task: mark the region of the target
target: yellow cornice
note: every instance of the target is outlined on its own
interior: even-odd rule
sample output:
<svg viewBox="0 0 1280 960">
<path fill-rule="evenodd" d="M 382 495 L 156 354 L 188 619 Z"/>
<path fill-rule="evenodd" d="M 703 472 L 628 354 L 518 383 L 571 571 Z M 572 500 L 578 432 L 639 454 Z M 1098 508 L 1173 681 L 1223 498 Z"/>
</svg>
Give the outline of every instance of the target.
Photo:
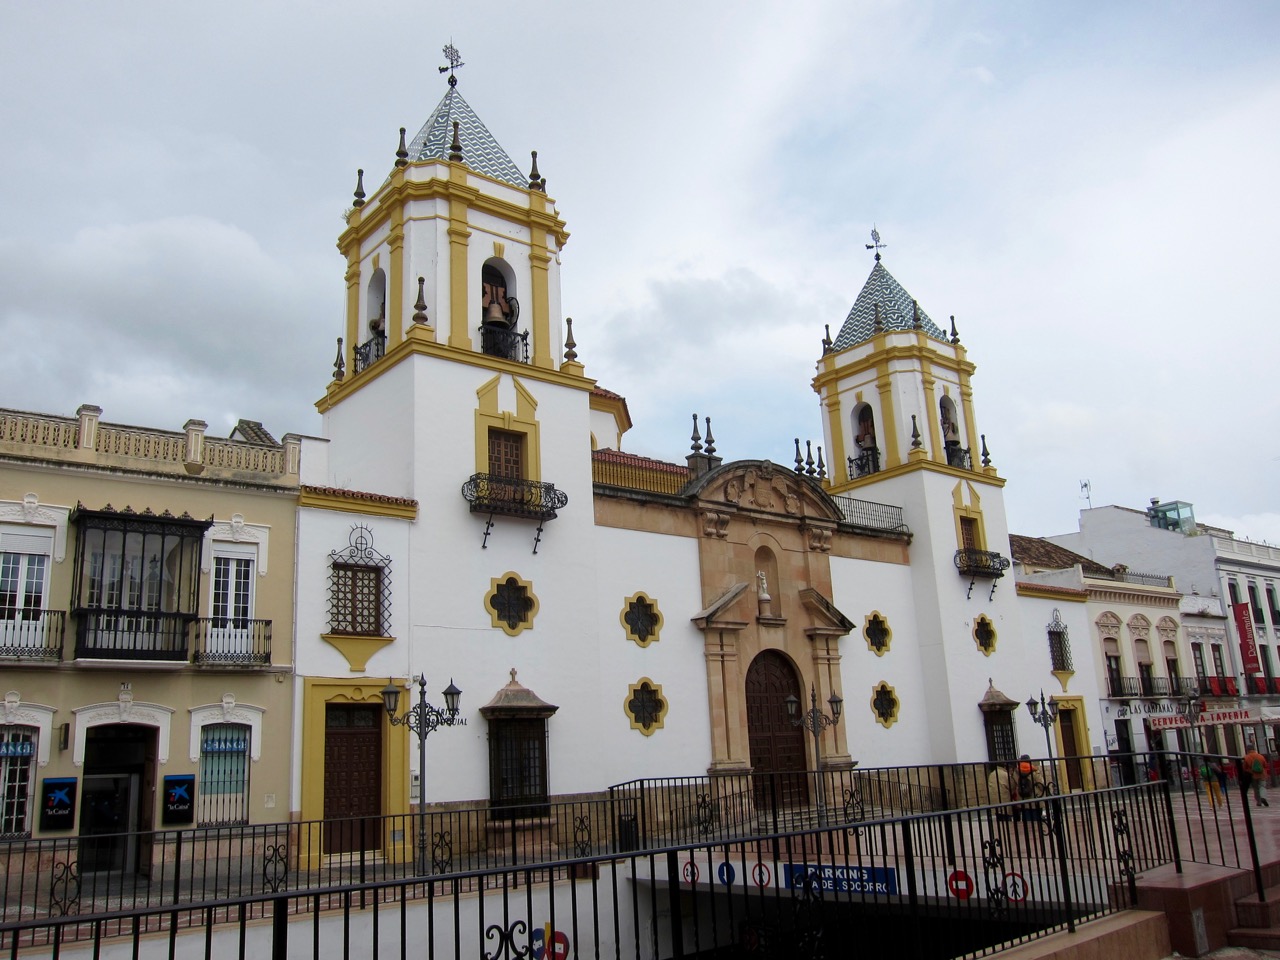
<svg viewBox="0 0 1280 960">
<path fill-rule="evenodd" d="M 1059 588 L 1051 585 L 1017 582 L 1016 587 L 1017 596 L 1081 603 L 1088 602 L 1088 596 L 1074 588 Z"/>
<path fill-rule="evenodd" d="M 340 492 L 311 490 L 301 492 L 299 496 L 299 506 L 304 507 L 382 516 L 400 519 L 416 520 L 418 509 L 416 502 L 392 501 L 363 496 L 359 492 L 351 491 Z"/>
<path fill-rule="evenodd" d="M 875 350 L 865 356 L 841 366 L 836 365 L 832 354 L 824 358 L 824 369 L 813 377 L 812 385 L 815 390 L 819 390 L 833 382 L 847 377 L 851 371 L 861 369 L 873 369 L 892 361 L 918 359 L 933 366 L 970 376 L 976 371 L 976 365 L 966 359 L 950 356 L 935 349 L 918 345 L 904 346 L 890 346 Z"/>
<path fill-rule="evenodd" d="M 593 392 L 590 399 L 590 410 L 604 412 L 613 416 L 619 425 L 621 432 L 625 432 L 633 426 L 626 403 L 625 398 L 618 396 L 603 396 Z"/>
<path fill-rule="evenodd" d="M 372 209 L 367 205 L 361 209 L 362 216 L 353 220 L 338 238 L 338 247 L 345 252 L 353 245 L 361 243 L 391 218 L 393 212 L 412 200 L 442 199 L 461 202 L 471 209 L 490 214 L 502 219 L 528 225 L 533 230 L 552 234 L 562 249 L 570 235 L 563 220 L 537 205 L 525 206 L 480 192 L 474 185 L 434 177 L 425 181 L 406 180 L 390 183 L 385 193 L 377 194 L 378 206 Z M 512 189 L 510 185 L 503 183 L 503 188 Z"/>
<path fill-rule="evenodd" d="M 330 383 L 325 395 L 314 404 L 318 412 L 325 413 L 378 377 L 386 373 L 410 357 L 416 355 L 428 356 L 509 374 L 527 380 L 534 380 L 589 391 L 597 385 L 594 379 L 574 375 L 560 370 L 548 369 L 454 347 L 427 339 L 428 333 L 419 323 L 407 330 L 405 341 L 388 350 L 385 356 L 361 372 Z"/>
<path fill-rule="evenodd" d="M 904 463 L 866 476 L 836 484 L 832 484 L 826 489 L 829 494 L 842 494 L 854 489 L 870 485 L 882 480 L 894 478 L 916 471 L 928 471 L 975 483 L 984 484 L 1001 488 L 1007 483 L 1005 479 L 994 474 L 963 469 L 928 460 L 917 460 Z"/>
</svg>

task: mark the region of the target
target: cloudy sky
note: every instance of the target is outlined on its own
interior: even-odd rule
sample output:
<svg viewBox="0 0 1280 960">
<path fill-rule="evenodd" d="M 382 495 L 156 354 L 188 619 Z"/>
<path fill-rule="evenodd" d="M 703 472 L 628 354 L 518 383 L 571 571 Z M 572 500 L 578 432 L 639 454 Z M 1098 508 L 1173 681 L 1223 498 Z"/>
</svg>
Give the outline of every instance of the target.
<svg viewBox="0 0 1280 960">
<path fill-rule="evenodd" d="M 441 46 L 451 39 L 464 55 L 459 88 L 519 165 L 533 148 L 572 235 L 563 257 L 564 303 L 590 376 L 627 397 L 635 424 L 626 448 L 677 461 L 687 452 L 690 412 L 712 416 L 720 454 L 791 462 L 793 437 L 821 439 L 817 400 L 809 386 L 826 322 L 836 331 L 873 263 L 864 245 L 874 223 L 887 244 L 884 263 L 939 323 L 953 314 L 974 363 L 975 411 L 1006 487 L 1011 528 L 1032 536 L 1073 530 L 1086 478 L 1095 504 L 1145 505 L 1150 497 L 1194 501 L 1198 518 L 1280 544 L 1277 262 L 1280 257 L 1280 6 L 1261 3 L 697 2 L 380 3 L 0 1 L 0 406 L 69 415 L 83 402 L 101 404 L 106 420 L 175 429 L 194 416 L 223 436 L 239 417 L 262 420 L 274 434 L 320 432 L 313 403 L 324 391 L 342 321 L 342 262 L 334 246 L 359 166 L 377 183 L 391 164 L 399 125 L 416 130 L 444 93 Z"/>
</svg>

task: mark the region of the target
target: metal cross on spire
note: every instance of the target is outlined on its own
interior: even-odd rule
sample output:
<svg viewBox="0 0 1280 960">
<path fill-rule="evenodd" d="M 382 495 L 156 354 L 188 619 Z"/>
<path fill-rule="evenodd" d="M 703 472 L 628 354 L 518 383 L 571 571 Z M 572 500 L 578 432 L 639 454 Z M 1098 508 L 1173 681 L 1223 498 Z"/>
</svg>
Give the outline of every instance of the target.
<svg viewBox="0 0 1280 960">
<path fill-rule="evenodd" d="M 448 82 L 451 87 L 456 86 L 456 81 L 455 70 L 460 67 L 465 65 L 462 61 L 459 52 L 450 42 L 442 48 L 445 56 L 449 62 L 447 66 L 438 67 L 439 73 L 449 72 L 450 76 Z"/>
<path fill-rule="evenodd" d="M 871 232 L 872 243 L 865 245 L 867 250 L 875 250 L 875 260 L 878 264 L 881 260 L 880 250 L 888 246 L 882 243 L 880 235 L 877 229 L 873 223 L 873 228 Z"/>
</svg>

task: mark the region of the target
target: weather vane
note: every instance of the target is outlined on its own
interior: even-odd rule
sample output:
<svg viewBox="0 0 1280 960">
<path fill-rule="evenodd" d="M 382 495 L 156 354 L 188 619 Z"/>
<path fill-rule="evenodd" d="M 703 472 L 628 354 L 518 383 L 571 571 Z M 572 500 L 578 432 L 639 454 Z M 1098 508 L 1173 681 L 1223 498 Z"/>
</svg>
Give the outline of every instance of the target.
<svg viewBox="0 0 1280 960">
<path fill-rule="evenodd" d="M 872 243 L 865 245 L 868 250 L 875 250 L 875 260 L 877 263 L 881 261 L 880 249 L 887 247 L 887 245 L 882 243 L 880 235 L 877 229 L 873 223 L 873 228 L 871 232 Z"/>
<path fill-rule="evenodd" d="M 456 77 L 453 72 L 458 68 L 465 65 L 462 61 L 459 52 L 450 42 L 443 47 L 443 53 L 449 62 L 448 66 L 443 66 L 438 68 L 440 73 L 449 72 L 450 76 L 448 82 L 451 87 L 456 85 Z"/>
</svg>

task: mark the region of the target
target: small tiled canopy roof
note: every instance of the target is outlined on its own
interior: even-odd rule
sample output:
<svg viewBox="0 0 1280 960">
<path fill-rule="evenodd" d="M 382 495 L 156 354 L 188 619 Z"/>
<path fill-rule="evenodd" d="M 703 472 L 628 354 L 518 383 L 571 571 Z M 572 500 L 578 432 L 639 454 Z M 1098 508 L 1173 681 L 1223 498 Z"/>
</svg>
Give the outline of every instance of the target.
<svg viewBox="0 0 1280 960">
<path fill-rule="evenodd" d="M 264 427 L 260 421 L 240 419 L 231 434 L 232 438 L 240 439 L 251 443 L 278 446 L 278 442 Z"/>
<path fill-rule="evenodd" d="M 516 671 L 513 667 L 510 672 L 511 680 L 496 693 L 489 703 L 479 709 L 485 718 L 506 717 L 524 717 L 543 718 L 550 717 L 558 710 L 558 706 L 545 702 L 531 690 L 519 683 L 516 677 Z"/>
<path fill-rule="evenodd" d="M 923 310 L 914 305 L 913 299 L 881 263 L 877 261 L 856 299 L 833 344 L 833 350 L 839 350 L 868 340 L 874 335 L 876 306 L 879 306 L 881 324 L 885 330 L 912 330 L 917 313 L 922 329 L 929 337 L 946 342 L 948 338 Z"/>
<path fill-rule="evenodd" d="M 592 452 L 593 458 L 599 461 L 687 476 L 690 469 L 685 465 L 677 464 L 646 457 L 609 448 L 601 448 Z"/>
<path fill-rule="evenodd" d="M 1044 539 L 1011 534 L 1010 539 L 1011 554 L 1014 560 L 1025 565 L 1049 569 L 1067 569 L 1077 564 L 1081 564 L 1083 574 L 1109 576 L 1113 571 L 1104 565 Z"/>
<path fill-rule="evenodd" d="M 448 159 L 453 138 L 453 121 L 459 121 L 459 142 L 462 148 L 463 163 L 475 171 L 517 187 L 527 187 L 529 182 L 454 86 L 450 86 L 445 95 L 407 148 L 410 161 L 444 161 Z"/>
</svg>

